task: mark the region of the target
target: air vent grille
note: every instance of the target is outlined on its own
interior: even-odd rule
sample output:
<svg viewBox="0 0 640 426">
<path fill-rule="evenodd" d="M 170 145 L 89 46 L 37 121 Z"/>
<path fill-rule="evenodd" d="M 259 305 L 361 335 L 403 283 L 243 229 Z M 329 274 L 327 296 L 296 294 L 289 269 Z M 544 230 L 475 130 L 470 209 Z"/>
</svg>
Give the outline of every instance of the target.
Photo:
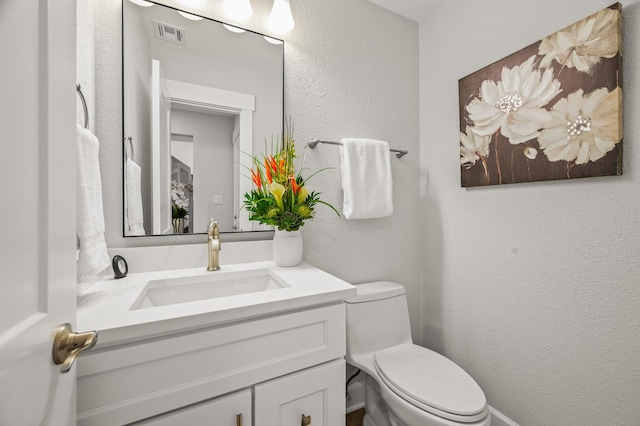
<svg viewBox="0 0 640 426">
<path fill-rule="evenodd" d="M 155 37 L 159 39 L 183 45 L 185 45 L 185 30 L 181 28 L 168 24 L 159 21 L 153 20 L 153 25 Z"/>
</svg>

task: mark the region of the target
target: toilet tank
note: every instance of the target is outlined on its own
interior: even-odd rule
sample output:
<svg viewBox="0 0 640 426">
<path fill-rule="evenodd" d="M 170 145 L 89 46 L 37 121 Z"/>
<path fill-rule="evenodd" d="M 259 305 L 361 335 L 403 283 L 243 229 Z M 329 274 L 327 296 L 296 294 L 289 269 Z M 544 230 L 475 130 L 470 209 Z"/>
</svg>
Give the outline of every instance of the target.
<svg viewBox="0 0 640 426">
<path fill-rule="evenodd" d="M 362 358 L 372 358 L 374 353 L 382 349 L 412 342 L 408 309 L 404 287 L 400 284 L 387 281 L 381 281 L 356 285 L 357 295 L 345 300 L 346 304 L 347 339 L 346 360 L 354 365 L 360 364 Z"/>
</svg>

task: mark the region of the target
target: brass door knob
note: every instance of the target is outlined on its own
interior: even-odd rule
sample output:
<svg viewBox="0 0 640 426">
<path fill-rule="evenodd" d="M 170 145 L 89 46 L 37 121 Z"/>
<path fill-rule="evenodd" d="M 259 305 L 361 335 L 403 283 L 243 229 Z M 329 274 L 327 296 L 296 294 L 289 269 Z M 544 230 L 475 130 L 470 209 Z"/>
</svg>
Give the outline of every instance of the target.
<svg viewBox="0 0 640 426">
<path fill-rule="evenodd" d="M 60 372 L 67 373 L 71 368 L 76 358 L 82 351 L 90 349 L 97 343 L 98 333 L 95 331 L 80 333 L 73 332 L 71 328 L 71 324 L 67 323 L 59 326 L 55 329 L 54 339 L 52 353 L 52 358 L 55 365 L 62 365 Z"/>
<path fill-rule="evenodd" d="M 311 416 L 305 416 L 303 413 L 301 421 L 301 426 L 307 426 L 311 425 Z"/>
</svg>

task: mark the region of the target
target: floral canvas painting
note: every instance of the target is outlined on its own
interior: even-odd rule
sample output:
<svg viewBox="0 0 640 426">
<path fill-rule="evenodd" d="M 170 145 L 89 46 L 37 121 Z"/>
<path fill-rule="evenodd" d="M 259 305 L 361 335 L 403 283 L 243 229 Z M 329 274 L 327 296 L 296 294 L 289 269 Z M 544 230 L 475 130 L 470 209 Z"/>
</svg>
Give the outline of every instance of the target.
<svg viewBox="0 0 640 426">
<path fill-rule="evenodd" d="M 622 175 L 622 169 L 621 6 L 616 3 L 561 30 L 513 54 L 459 80 L 461 185 L 465 187 L 613 175 Z"/>
</svg>

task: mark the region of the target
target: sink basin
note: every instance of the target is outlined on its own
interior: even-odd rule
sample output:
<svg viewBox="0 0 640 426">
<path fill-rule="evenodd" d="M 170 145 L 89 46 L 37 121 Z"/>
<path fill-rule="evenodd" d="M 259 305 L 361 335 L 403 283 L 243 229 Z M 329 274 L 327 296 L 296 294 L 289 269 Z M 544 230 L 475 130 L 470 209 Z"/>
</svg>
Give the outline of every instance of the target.
<svg viewBox="0 0 640 426">
<path fill-rule="evenodd" d="M 270 291 L 290 287 L 267 269 L 227 273 L 216 272 L 203 275 L 153 280 L 148 282 L 132 306 L 132 310 L 149 308 L 226 297 L 259 292 Z"/>
</svg>

